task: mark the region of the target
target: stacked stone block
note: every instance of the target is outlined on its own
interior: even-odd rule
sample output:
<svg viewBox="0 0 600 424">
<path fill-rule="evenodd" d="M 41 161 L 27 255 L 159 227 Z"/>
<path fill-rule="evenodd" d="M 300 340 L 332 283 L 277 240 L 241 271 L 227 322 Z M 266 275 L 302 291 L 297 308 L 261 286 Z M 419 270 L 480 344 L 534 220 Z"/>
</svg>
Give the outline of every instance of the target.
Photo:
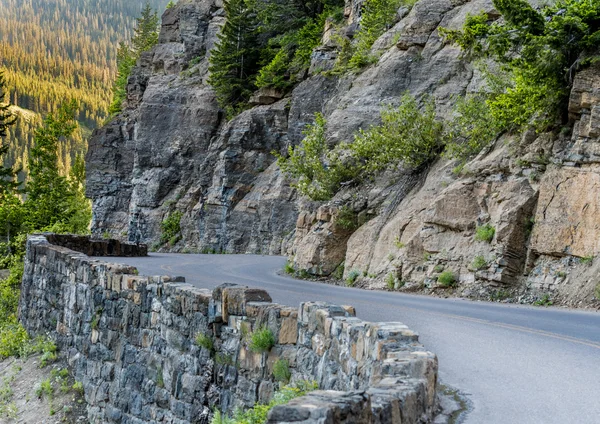
<svg viewBox="0 0 600 424">
<path fill-rule="evenodd" d="M 356 318 L 354 308 L 317 302 L 304 303 L 295 308 L 275 304 L 264 290 L 224 284 L 212 291 L 197 288 L 169 276 L 138 276 L 136 268 L 97 261 L 63 246 L 76 246 L 85 252 L 98 250 L 85 244 L 85 238 L 70 239 L 66 236 L 37 235 L 29 237 L 19 314 L 22 323 L 31 334 L 49 334 L 71 363 L 76 379 L 84 384 L 90 423 L 207 423 L 215 408 L 228 412 L 270 400 L 279 383 L 273 378 L 273 366 L 281 357 L 289 363 L 292 382 L 302 380 L 317 381 L 320 390 L 273 409 L 269 416 L 269 423 L 297 422 L 308 423 L 408 423 L 427 422 L 434 412 L 437 359 L 418 343 L 418 336 L 401 323 L 368 323 Z M 252 332 L 262 328 L 270 329 L 276 343 L 268 352 L 256 353 L 249 348 Z M 144 248 L 120 246 L 121 250 L 145 255 Z M 212 346 L 195 342 L 199 334 L 212 341 Z"/>
</svg>

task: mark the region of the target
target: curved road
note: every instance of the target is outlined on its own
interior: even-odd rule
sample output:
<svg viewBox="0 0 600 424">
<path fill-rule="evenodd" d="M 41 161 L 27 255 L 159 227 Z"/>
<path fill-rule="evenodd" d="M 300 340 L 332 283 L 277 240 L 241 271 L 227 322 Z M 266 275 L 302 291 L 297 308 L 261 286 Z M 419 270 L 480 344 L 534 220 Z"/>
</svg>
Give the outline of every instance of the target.
<svg viewBox="0 0 600 424">
<path fill-rule="evenodd" d="M 355 306 L 359 317 L 369 321 L 401 321 L 419 333 L 421 342 L 438 355 L 440 368 L 439 373 L 441 382 L 457 389 L 468 399 L 472 408 L 463 422 L 475 424 L 554 424 L 600 424 L 600 313 L 551 308 L 543 308 L 439 298 L 349 288 L 298 280 L 276 274 L 285 264 L 285 258 L 248 255 L 208 255 L 152 254 L 145 258 L 97 258 L 136 266 L 145 275 L 182 275 L 190 283 L 200 287 L 211 288 L 225 282 L 237 283 L 266 289 L 277 303 L 296 306 L 303 301 L 316 300 Z"/>
</svg>

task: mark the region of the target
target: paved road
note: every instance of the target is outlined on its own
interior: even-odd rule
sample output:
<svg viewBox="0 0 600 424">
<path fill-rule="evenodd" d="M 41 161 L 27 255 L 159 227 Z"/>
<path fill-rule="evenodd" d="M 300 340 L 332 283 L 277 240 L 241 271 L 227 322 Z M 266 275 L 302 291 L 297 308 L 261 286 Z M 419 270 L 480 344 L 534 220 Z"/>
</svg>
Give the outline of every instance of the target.
<svg viewBox="0 0 600 424">
<path fill-rule="evenodd" d="M 229 282 L 265 288 L 277 303 L 295 306 L 302 301 L 315 300 L 354 305 L 360 318 L 370 321 L 401 321 L 420 333 L 420 341 L 439 356 L 441 382 L 459 389 L 470 401 L 472 408 L 464 422 L 475 424 L 600 424 L 600 314 L 554 308 L 541 308 L 478 302 L 363 290 L 296 280 L 277 274 L 285 262 L 284 258 L 247 255 L 199 255 L 153 254 L 147 258 L 123 258 L 116 261 L 136 266 L 143 275 L 184 275 L 189 283 L 202 287 L 211 288 L 224 282 Z"/>
</svg>

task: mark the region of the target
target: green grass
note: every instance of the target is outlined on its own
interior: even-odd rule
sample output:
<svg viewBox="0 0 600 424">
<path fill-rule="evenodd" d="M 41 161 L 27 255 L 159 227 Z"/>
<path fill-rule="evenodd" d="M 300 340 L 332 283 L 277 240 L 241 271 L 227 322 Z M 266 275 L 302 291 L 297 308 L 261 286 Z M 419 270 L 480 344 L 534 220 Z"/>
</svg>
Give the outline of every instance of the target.
<svg viewBox="0 0 600 424">
<path fill-rule="evenodd" d="M 234 366 L 235 362 L 231 356 L 226 354 L 218 353 L 215 356 L 215 362 L 219 365 L 223 365 Z"/>
<path fill-rule="evenodd" d="M 253 352 L 257 353 L 261 353 L 269 351 L 275 344 L 275 338 L 271 330 L 265 327 L 261 327 L 261 328 L 253 332 L 251 337 L 250 348 Z"/>
<path fill-rule="evenodd" d="M 331 275 L 332 277 L 333 278 L 337 280 L 342 280 L 343 279 L 344 269 L 344 262 L 342 262 L 335 270 Z"/>
<path fill-rule="evenodd" d="M 580 258 L 580 262 L 581 264 L 590 265 L 593 263 L 594 257 L 594 256 L 589 255 L 591 256 L 587 256 Z"/>
<path fill-rule="evenodd" d="M 207 350 L 212 352 L 214 349 L 214 344 L 213 339 L 209 336 L 202 333 L 198 333 L 195 340 L 197 345 Z"/>
<path fill-rule="evenodd" d="M 40 385 L 36 390 L 36 396 L 41 400 L 44 396 L 48 398 L 48 399 L 52 399 L 54 393 L 54 389 L 52 386 L 51 380 L 49 378 L 44 380 L 40 383 Z"/>
<path fill-rule="evenodd" d="M 388 289 L 390 290 L 394 290 L 396 285 L 396 279 L 394 275 L 391 272 L 387 275 L 386 280 L 386 284 Z"/>
<path fill-rule="evenodd" d="M 439 275 L 437 280 L 438 282 L 441 286 L 446 288 L 453 287 L 456 285 L 457 281 L 456 277 L 454 273 L 450 271 L 444 271 Z"/>
<path fill-rule="evenodd" d="M 261 404 L 257 403 L 254 407 L 245 411 L 237 410 L 231 418 L 216 409 L 210 424 L 255 424 L 266 423 L 268 414 L 271 409 L 276 406 L 286 404 L 293 399 L 303 396 L 309 392 L 319 388 L 315 382 L 302 381 L 296 383 L 292 386 L 286 386 L 275 392 L 272 400 L 267 404 Z"/>
<path fill-rule="evenodd" d="M 495 235 L 495 228 L 489 224 L 486 224 L 481 226 L 477 227 L 475 235 L 475 240 L 477 241 L 481 241 L 489 243 L 491 243 Z"/>
<path fill-rule="evenodd" d="M 291 372 L 289 368 L 289 364 L 287 360 L 283 359 L 279 359 L 274 362 L 273 368 L 273 376 L 275 380 L 280 382 L 287 383 L 291 380 Z"/>
<path fill-rule="evenodd" d="M 476 255 L 471 264 L 471 267 L 476 270 L 480 270 L 487 267 L 488 264 L 483 255 Z"/>
<path fill-rule="evenodd" d="M 400 237 L 396 237 L 394 241 L 395 246 L 399 249 L 406 247 L 405 243 L 402 243 L 399 238 Z"/>
<path fill-rule="evenodd" d="M 83 395 L 84 393 L 84 388 L 82 383 L 78 381 L 76 381 L 71 387 L 73 391 L 74 392 L 79 395 Z"/>
<path fill-rule="evenodd" d="M 543 306 L 545 307 L 553 305 L 553 301 L 551 299 L 549 294 L 544 294 L 542 298 L 539 299 L 533 303 L 536 306 Z"/>
<path fill-rule="evenodd" d="M 283 269 L 286 274 L 291 275 L 293 276 L 295 273 L 295 269 L 293 265 L 290 261 L 286 261 L 286 262 Z"/>
<path fill-rule="evenodd" d="M 434 272 L 439 273 L 443 272 L 445 268 L 444 267 L 443 265 L 439 264 L 434 267 Z"/>
<path fill-rule="evenodd" d="M 354 270 L 352 270 L 348 275 L 345 281 L 346 281 L 346 286 L 351 287 L 352 287 L 355 285 L 356 281 L 360 274 L 358 271 Z"/>
</svg>

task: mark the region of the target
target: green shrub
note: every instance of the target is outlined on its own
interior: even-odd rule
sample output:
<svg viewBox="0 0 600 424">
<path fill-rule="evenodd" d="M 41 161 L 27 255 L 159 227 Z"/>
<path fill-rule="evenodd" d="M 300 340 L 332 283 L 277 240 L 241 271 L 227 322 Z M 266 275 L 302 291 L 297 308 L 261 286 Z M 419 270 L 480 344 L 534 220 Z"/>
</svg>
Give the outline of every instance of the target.
<svg viewBox="0 0 600 424">
<path fill-rule="evenodd" d="M 480 270 L 487 267 L 488 265 L 483 255 L 476 255 L 471 264 L 471 267 L 476 270 Z"/>
<path fill-rule="evenodd" d="M 435 106 L 432 99 L 427 100 L 423 109 L 420 109 L 415 99 L 408 93 L 401 98 L 401 103 L 398 107 L 384 106 L 381 112 L 382 123 L 356 133 L 352 142 L 339 144 L 331 150 L 327 145 L 325 134 L 326 121 L 321 114 L 315 114 L 315 123 L 307 127 L 304 133 L 305 137 L 301 144 L 295 147 L 289 147 L 287 159 L 274 152 L 278 159 L 278 164 L 283 172 L 295 180 L 293 184 L 302 194 L 313 200 L 329 200 L 339 189 L 342 183 L 357 182 L 399 163 L 416 168 L 435 158 L 442 148 L 443 124 L 436 121 Z"/>
<path fill-rule="evenodd" d="M 600 17 L 600 4 L 596 2 L 583 2 L 576 0 L 559 0 L 548 6 L 535 9 L 526 0 L 494 0 L 494 6 L 504 18 L 491 22 L 487 13 L 483 12 L 478 15 L 468 17 L 462 30 L 458 31 L 443 29 L 439 32 L 449 41 L 458 44 L 468 56 L 479 58 L 491 58 L 500 64 L 502 69 L 510 75 L 510 83 L 500 90 L 495 90 L 488 104 L 494 117 L 508 130 L 512 129 L 521 130 L 531 124 L 541 130 L 567 116 L 568 97 L 575 71 L 586 64 L 595 61 L 598 56 L 598 21 Z"/>
<path fill-rule="evenodd" d="M 444 271 L 438 276 L 437 280 L 438 282 L 441 286 L 446 288 L 455 286 L 457 281 L 456 278 L 455 274 L 451 271 Z"/>
<path fill-rule="evenodd" d="M 414 97 L 407 93 L 402 96 L 399 107 L 386 106 L 382 109 L 381 114 L 382 123 L 365 131 L 361 129 L 355 137 L 354 142 L 346 146 L 352 153 L 354 158 L 358 163 L 362 163 L 361 170 L 369 174 L 384 170 L 390 166 L 401 162 L 408 166 L 416 168 L 432 160 L 440 151 L 442 144 L 443 123 L 436 121 L 435 105 L 433 99 L 426 99 L 424 109 L 420 109 Z"/>
<path fill-rule="evenodd" d="M 358 271 L 352 269 L 346 278 L 346 284 L 348 287 L 352 287 L 354 286 L 356 281 L 360 274 Z"/>
<path fill-rule="evenodd" d="M 303 396 L 308 393 L 317 389 L 317 384 L 313 382 L 297 382 L 292 386 L 285 386 L 275 393 L 272 400 L 267 404 L 257 404 L 252 408 L 245 411 L 237 410 L 230 419 L 229 417 L 219 411 L 215 411 L 210 424 L 255 424 L 266 423 L 268 414 L 271 409 L 276 406 L 286 404 L 293 399 Z"/>
<path fill-rule="evenodd" d="M 341 182 L 351 180 L 355 173 L 343 165 L 336 151 L 331 151 L 327 146 L 325 135 L 325 129 L 326 121 L 321 113 L 315 113 L 315 123 L 308 126 L 303 133 L 305 137 L 300 145 L 295 147 L 289 146 L 287 159 L 276 153 L 278 165 L 284 173 L 296 180 L 293 184 L 302 194 L 314 200 L 328 200 L 336 193 L 340 186 Z"/>
<path fill-rule="evenodd" d="M 40 368 L 43 368 L 52 363 L 56 361 L 58 357 L 56 353 L 49 351 L 45 351 L 40 358 Z"/>
<path fill-rule="evenodd" d="M 337 280 L 342 280 L 343 278 L 344 271 L 345 267 L 344 266 L 344 262 L 342 262 L 335 270 L 332 274 L 332 277 Z"/>
<path fill-rule="evenodd" d="M 396 285 L 396 279 L 393 273 L 389 272 L 386 278 L 386 284 L 388 289 L 390 290 L 394 290 Z"/>
<path fill-rule="evenodd" d="M 161 223 L 161 237 L 160 239 L 162 244 L 169 242 L 169 244 L 173 245 L 179 240 L 181 228 L 180 225 L 182 213 L 178 211 L 174 211 L 167 216 Z"/>
<path fill-rule="evenodd" d="M 274 362 L 273 368 L 273 375 L 276 381 L 282 382 L 287 384 L 291 378 L 291 374 L 288 361 L 284 359 L 279 359 Z"/>
<path fill-rule="evenodd" d="M 195 340 L 197 345 L 207 350 L 212 352 L 214 349 L 214 343 L 212 337 L 209 336 L 202 333 L 198 333 Z"/>
<path fill-rule="evenodd" d="M 351 231 L 355 230 L 358 226 L 358 219 L 357 215 L 350 207 L 346 206 L 342 206 L 339 210 L 335 218 L 335 224 L 342 228 L 346 230 Z"/>
<path fill-rule="evenodd" d="M 261 327 L 261 328 L 253 332 L 251 337 L 250 348 L 253 352 L 260 353 L 266 352 L 270 350 L 275 344 L 275 338 L 271 330 L 265 327 Z"/>
<path fill-rule="evenodd" d="M 582 257 L 581 256 L 580 261 L 581 264 L 590 265 L 593 263 L 594 258 L 595 257 L 591 255 L 589 256 Z"/>
<path fill-rule="evenodd" d="M 349 61 L 350 68 L 358 69 L 370 64 L 377 60 L 377 56 L 373 57 L 370 52 L 373 43 L 387 30 L 394 24 L 398 8 L 404 3 L 403 0 L 367 0 L 363 3 L 361 15 L 360 27 L 354 38 L 356 42 L 353 54 Z"/>
<path fill-rule="evenodd" d="M 489 243 L 491 243 L 495 235 L 495 228 L 489 224 L 486 224 L 481 226 L 477 227 L 475 235 L 475 240 L 477 241 L 481 241 Z"/>
<path fill-rule="evenodd" d="M 406 244 L 401 242 L 399 237 L 397 236 L 394 241 L 395 246 L 399 249 L 406 247 Z"/>
<path fill-rule="evenodd" d="M 497 136 L 501 130 L 501 126 L 493 117 L 489 106 L 486 101 L 488 96 L 478 94 L 459 98 L 454 107 L 454 111 L 453 116 L 447 124 L 445 136 L 445 147 L 443 155 L 449 158 L 455 158 L 459 159 L 463 162 L 476 155 L 484 148 L 491 144 Z"/>
<path fill-rule="evenodd" d="M 71 389 L 77 394 L 81 396 L 82 395 L 84 394 L 84 388 L 82 383 L 78 381 L 74 381 L 76 382 L 73 384 Z"/>
<path fill-rule="evenodd" d="M 292 263 L 289 260 L 285 262 L 284 269 L 283 269 L 286 274 L 290 275 L 294 275 L 295 273 L 295 269 Z"/>
<path fill-rule="evenodd" d="M 36 389 L 36 393 L 37 397 L 41 399 L 41 398 L 45 396 L 49 399 L 52 399 L 54 393 L 54 389 L 50 380 L 51 379 L 46 379 L 41 382 L 39 387 Z"/>
<path fill-rule="evenodd" d="M 438 273 L 442 273 L 440 272 L 444 271 L 444 266 L 440 264 L 436 265 L 435 264 L 434 271 L 434 272 Z"/>
<path fill-rule="evenodd" d="M 12 317 L 0 324 L 0 358 L 2 358 L 19 355 L 24 345 L 29 341 L 29 337 L 26 331 L 17 320 L 16 317 Z"/>
<path fill-rule="evenodd" d="M 233 359 L 230 355 L 219 353 L 218 352 L 215 356 L 215 362 L 220 365 L 226 365 L 231 366 L 235 365 L 235 363 Z"/>
<path fill-rule="evenodd" d="M 542 306 L 546 307 L 551 306 L 553 305 L 553 301 L 551 299 L 549 294 L 544 294 L 541 299 L 536 300 L 533 304 L 536 306 Z"/>
</svg>

